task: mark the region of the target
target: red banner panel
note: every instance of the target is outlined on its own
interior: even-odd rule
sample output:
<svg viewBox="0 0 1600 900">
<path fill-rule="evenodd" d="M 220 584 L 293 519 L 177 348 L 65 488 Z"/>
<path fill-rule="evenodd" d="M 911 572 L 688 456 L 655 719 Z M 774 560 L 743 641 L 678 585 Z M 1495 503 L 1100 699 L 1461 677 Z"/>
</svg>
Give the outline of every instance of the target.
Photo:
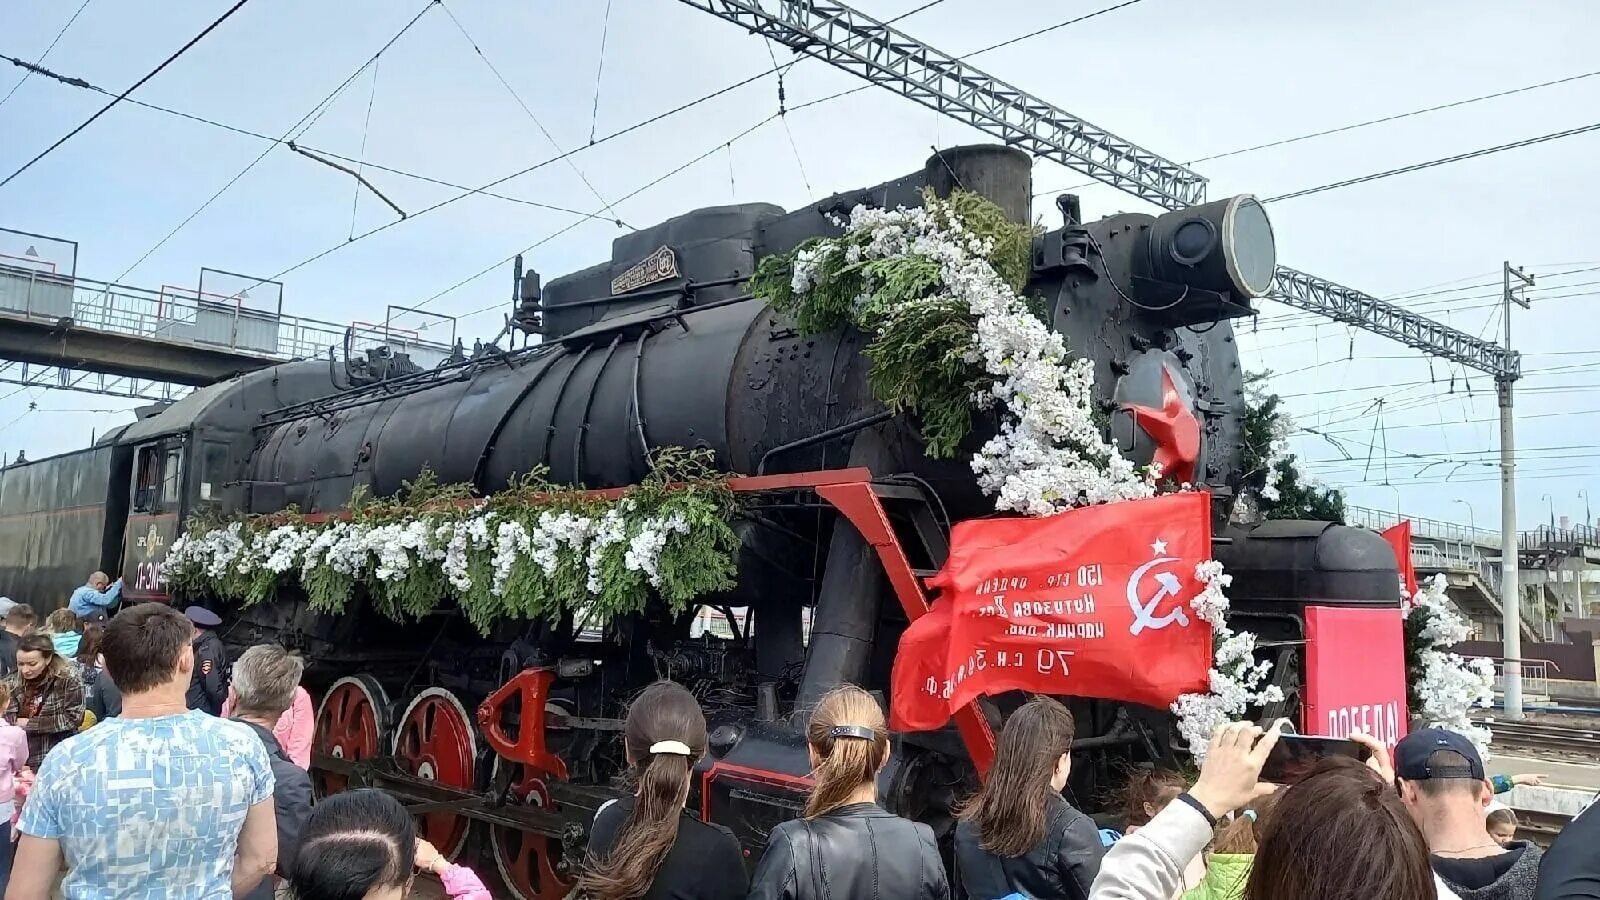
<svg viewBox="0 0 1600 900">
<path fill-rule="evenodd" d="M 1212 630 L 1189 605 L 1205 586 L 1195 575 L 1196 564 L 1211 556 L 1210 496 L 1192 492 L 1072 510 L 1046 518 L 1003 518 L 965 521 L 952 528 L 950 559 L 929 585 L 940 593 L 930 612 L 911 625 L 901 639 L 892 677 L 891 725 L 897 730 L 930 730 L 943 726 L 953 712 L 976 697 L 1012 690 L 1122 700 L 1163 708 L 1183 693 L 1207 690 L 1212 653 Z"/>
<path fill-rule="evenodd" d="M 1342 738 L 1357 730 L 1379 738 L 1392 748 L 1407 731 L 1406 677 L 1402 615 L 1399 609 L 1359 609 L 1311 606 L 1305 609 L 1307 635 L 1306 672 L 1302 728 L 1305 734 Z"/>
</svg>

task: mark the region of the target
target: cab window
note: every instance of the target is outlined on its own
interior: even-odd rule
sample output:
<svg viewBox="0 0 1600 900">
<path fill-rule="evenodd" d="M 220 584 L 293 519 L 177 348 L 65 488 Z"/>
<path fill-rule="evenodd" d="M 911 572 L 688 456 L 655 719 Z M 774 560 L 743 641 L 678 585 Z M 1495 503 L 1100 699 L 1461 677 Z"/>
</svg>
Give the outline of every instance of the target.
<svg viewBox="0 0 1600 900">
<path fill-rule="evenodd" d="M 149 512 L 154 510 L 157 498 L 157 489 L 160 479 L 158 447 L 152 445 L 140 448 L 137 457 L 137 470 L 133 502 L 134 511 Z"/>
<path fill-rule="evenodd" d="M 164 456 L 162 479 L 161 506 L 165 510 L 176 510 L 181 494 L 181 454 L 179 449 L 174 447 L 166 450 Z"/>
<path fill-rule="evenodd" d="M 202 503 L 217 504 L 221 502 L 223 489 L 227 483 L 228 445 L 213 441 L 209 441 L 203 444 L 199 490 L 199 499 Z"/>
<path fill-rule="evenodd" d="M 133 512 L 178 511 L 182 491 L 182 456 L 181 445 L 155 443 L 138 448 L 133 501 Z"/>
</svg>

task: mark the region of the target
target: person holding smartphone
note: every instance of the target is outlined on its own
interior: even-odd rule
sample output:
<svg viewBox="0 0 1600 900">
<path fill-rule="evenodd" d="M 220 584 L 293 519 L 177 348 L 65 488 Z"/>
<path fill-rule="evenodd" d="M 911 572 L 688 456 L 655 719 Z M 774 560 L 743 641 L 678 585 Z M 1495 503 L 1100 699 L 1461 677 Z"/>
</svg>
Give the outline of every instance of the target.
<svg viewBox="0 0 1600 900">
<path fill-rule="evenodd" d="M 1456 900 L 1456 896 L 1434 876 L 1423 835 L 1405 811 L 1393 786 L 1393 771 L 1386 748 L 1373 737 L 1352 736 L 1372 754 L 1366 764 L 1340 755 L 1318 761 L 1305 779 L 1281 792 L 1263 832 L 1243 894 L 1244 900 L 1321 900 L 1328 897 L 1367 897 L 1388 900 Z M 1221 727 L 1211 740 L 1198 781 L 1143 828 L 1117 842 L 1107 853 L 1089 900 L 1165 900 L 1177 892 L 1185 866 L 1211 841 L 1220 818 L 1277 789 L 1261 780 L 1261 770 L 1281 737 L 1281 723 L 1266 731 L 1250 722 L 1237 722 Z"/>
</svg>

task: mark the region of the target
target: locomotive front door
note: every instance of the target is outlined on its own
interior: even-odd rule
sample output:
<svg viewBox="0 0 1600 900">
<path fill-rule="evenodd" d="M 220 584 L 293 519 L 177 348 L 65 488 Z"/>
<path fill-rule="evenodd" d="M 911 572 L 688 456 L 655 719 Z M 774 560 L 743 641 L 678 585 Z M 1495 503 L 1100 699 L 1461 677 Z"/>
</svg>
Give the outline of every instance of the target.
<svg viewBox="0 0 1600 900">
<path fill-rule="evenodd" d="M 136 450 L 131 502 L 124 539 L 123 574 L 123 597 L 134 602 L 154 601 L 167 602 L 169 598 L 164 571 L 166 554 L 177 535 L 183 489 L 183 438 L 169 437 L 141 445 Z"/>
</svg>

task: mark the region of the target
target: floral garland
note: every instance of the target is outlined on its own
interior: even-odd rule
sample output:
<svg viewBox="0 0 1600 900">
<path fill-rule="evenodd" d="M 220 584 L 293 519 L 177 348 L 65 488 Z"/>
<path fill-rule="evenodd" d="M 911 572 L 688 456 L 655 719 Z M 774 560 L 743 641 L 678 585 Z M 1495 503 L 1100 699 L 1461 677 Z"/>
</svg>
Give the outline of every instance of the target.
<svg viewBox="0 0 1600 900">
<path fill-rule="evenodd" d="M 998 410 L 999 430 L 971 457 L 981 490 L 995 498 L 996 508 L 1040 517 L 1074 507 L 1154 496 L 1160 473 L 1158 466 L 1136 467 L 1105 437 L 1093 411 L 1093 361 L 1068 358 L 1064 340 L 1018 292 L 1026 279 L 1031 233 L 1007 221 L 997 206 L 979 196 L 956 190 L 947 201 L 927 193 L 923 208 L 886 210 L 855 206 L 838 237 L 809 241 L 792 254 L 764 259 L 751 290 L 793 316 L 807 333 L 852 325 L 872 335 L 864 352 L 875 363 L 871 379 L 878 398 L 892 408 L 917 410 L 930 456 L 952 456 L 970 429 L 971 408 Z M 1202 755 L 1216 726 L 1240 717 L 1250 705 L 1282 701 L 1281 688 L 1264 684 L 1272 663 L 1254 661 L 1255 635 L 1230 629 L 1226 621 L 1228 576 L 1217 561 L 1205 561 L 1195 571 L 1205 587 L 1192 603 L 1197 615 L 1212 626 L 1214 654 L 1209 693 L 1186 694 L 1171 706 L 1180 732 L 1196 755 Z"/>
<path fill-rule="evenodd" d="M 1402 586 L 1408 682 L 1408 703 L 1412 716 L 1428 727 L 1437 727 L 1460 733 L 1472 740 L 1485 760 L 1489 758 L 1488 746 L 1492 738 L 1492 730 L 1473 724 L 1469 716 L 1471 708 L 1489 706 L 1493 697 L 1494 674 L 1492 661 L 1483 658 L 1465 659 L 1449 649 L 1467 638 L 1470 628 L 1446 597 L 1446 577 L 1441 574 L 1420 585 L 1415 597 L 1406 596 Z"/>
<path fill-rule="evenodd" d="M 1273 665 L 1268 661 L 1255 662 L 1256 636 L 1250 632 L 1232 630 L 1225 617 L 1230 603 L 1224 591 L 1233 581 L 1219 562 L 1208 560 L 1196 565 L 1195 576 L 1206 586 L 1192 601 L 1193 612 L 1213 628 L 1213 665 L 1209 672 L 1209 692 L 1184 694 L 1170 707 L 1178 719 L 1178 730 L 1197 762 L 1203 760 L 1211 737 L 1217 728 L 1241 718 L 1250 706 L 1281 702 L 1285 696 L 1278 685 L 1265 683 Z"/>
<path fill-rule="evenodd" d="M 558 619 L 567 613 L 589 624 L 602 624 L 613 616 L 642 611 L 652 595 L 662 597 L 673 612 L 681 612 L 694 598 L 732 587 L 739 538 L 728 523 L 733 511 L 733 495 L 711 469 L 705 452 L 659 450 L 652 476 L 617 500 L 605 500 L 528 477 L 495 496 L 474 500 L 462 486 L 440 488 L 427 472 L 391 502 L 354 498 L 349 519 L 310 521 L 294 512 L 190 528 L 170 549 L 165 568 L 170 587 L 179 594 L 206 594 L 248 606 L 268 600 L 284 585 L 296 581 L 315 610 L 330 613 L 345 611 L 360 584 L 378 612 L 398 621 L 425 616 L 448 596 L 483 633 L 502 617 Z"/>
<path fill-rule="evenodd" d="M 1019 266 L 1014 258 L 1017 241 L 1031 238 L 984 198 L 958 191 L 947 201 L 928 195 L 922 208 L 886 210 L 855 206 L 840 237 L 810 240 L 791 254 L 768 257 L 753 280 L 752 291 L 795 317 L 808 333 L 852 325 L 873 335 L 864 352 L 874 364 L 871 379 L 878 398 L 893 408 L 917 410 L 930 456 L 952 456 L 971 428 L 970 410 L 999 408 L 999 430 L 971 458 L 982 491 L 995 497 L 996 507 L 1038 517 L 1076 506 L 1153 496 L 1159 470 L 1134 466 L 1104 437 L 1093 412 L 1093 366 L 1089 359 L 1068 360 L 1063 336 L 1051 330 L 1018 292 L 1027 275 L 1027 242 Z"/>
</svg>

